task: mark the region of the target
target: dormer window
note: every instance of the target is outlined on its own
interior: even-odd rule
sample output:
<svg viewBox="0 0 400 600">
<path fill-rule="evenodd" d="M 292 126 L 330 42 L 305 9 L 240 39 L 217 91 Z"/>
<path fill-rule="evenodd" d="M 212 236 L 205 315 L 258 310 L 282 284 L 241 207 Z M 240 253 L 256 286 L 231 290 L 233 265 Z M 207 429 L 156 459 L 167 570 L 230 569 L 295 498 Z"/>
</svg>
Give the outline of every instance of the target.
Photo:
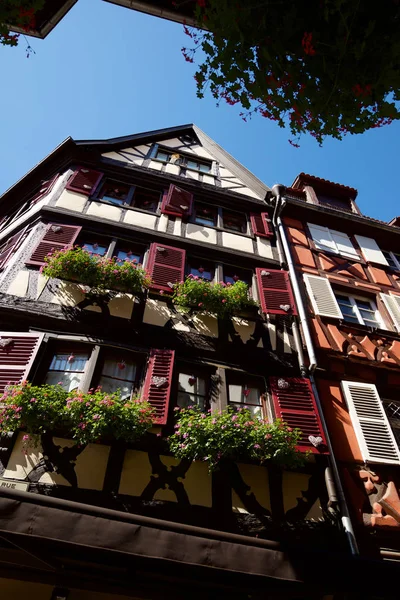
<svg viewBox="0 0 400 600">
<path fill-rule="evenodd" d="M 348 212 L 353 212 L 350 198 L 340 198 L 326 195 L 316 192 L 317 197 L 320 205 L 341 210 Z"/>
<path fill-rule="evenodd" d="M 204 173 L 210 174 L 212 170 L 212 162 L 200 159 L 198 159 L 195 155 L 189 156 L 182 154 L 177 151 L 167 150 L 162 148 L 158 148 L 155 157 L 155 159 L 166 163 L 175 164 L 186 168 L 192 170 Z"/>
</svg>

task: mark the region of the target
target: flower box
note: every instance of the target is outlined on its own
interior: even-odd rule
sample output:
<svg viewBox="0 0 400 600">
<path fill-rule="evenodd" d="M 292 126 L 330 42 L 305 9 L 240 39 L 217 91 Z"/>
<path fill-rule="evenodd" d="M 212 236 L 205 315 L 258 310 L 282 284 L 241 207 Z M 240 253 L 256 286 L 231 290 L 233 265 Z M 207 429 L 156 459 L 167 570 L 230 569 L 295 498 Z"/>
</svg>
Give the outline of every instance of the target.
<svg viewBox="0 0 400 600">
<path fill-rule="evenodd" d="M 182 308 L 202 313 L 214 314 L 222 318 L 240 314 L 245 311 L 258 309 L 256 302 L 249 297 L 247 284 L 239 280 L 232 284 L 226 284 L 222 282 L 215 284 L 203 278 L 197 276 L 189 275 L 185 280 L 179 283 L 175 284 L 174 289 L 173 300 L 174 304 Z"/>
<path fill-rule="evenodd" d="M 147 273 L 140 264 L 122 259 L 99 257 L 78 246 L 72 248 L 68 247 L 54 252 L 45 257 L 46 264 L 42 269 L 42 273 L 46 276 L 89 286 L 100 291 L 113 290 L 120 291 L 124 293 L 136 294 L 141 292 L 150 285 L 151 280 Z"/>
</svg>

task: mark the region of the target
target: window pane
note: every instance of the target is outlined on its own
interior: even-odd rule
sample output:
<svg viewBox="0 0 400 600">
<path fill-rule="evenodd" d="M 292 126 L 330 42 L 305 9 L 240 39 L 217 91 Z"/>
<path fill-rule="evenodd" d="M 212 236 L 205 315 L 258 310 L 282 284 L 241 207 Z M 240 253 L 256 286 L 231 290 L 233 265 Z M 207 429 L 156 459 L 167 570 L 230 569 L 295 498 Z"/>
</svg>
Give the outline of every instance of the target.
<svg viewBox="0 0 400 600">
<path fill-rule="evenodd" d="M 126 200 L 130 190 L 130 186 L 121 183 L 116 181 L 107 181 L 103 186 L 99 195 L 100 198 L 109 202 L 116 205 L 123 205 Z"/>
<path fill-rule="evenodd" d="M 339 302 L 339 305 L 342 311 L 343 315 L 347 315 L 354 316 L 354 312 L 353 307 L 343 303 Z"/>
<path fill-rule="evenodd" d="M 130 251 L 121 250 L 117 250 L 115 254 L 116 257 L 118 262 L 123 261 L 129 261 L 135 263 L 141 263 L 142 255 L 136 252 Z"/>
<path fill-rule="evenodd" d="M 61 384 L 62 388 L 68 392 L 79 388 L 83 375 L 82 373 L 71 373 L 69 372 L 65 373 L 50 371 L 47 375 L 45 379 L 45 383 L 50 385 L 54 385 Z"/>
<path fill-rule="evenodd" d="M 251 284 L 252 276 L 250 272 L 239 270 L 241 269 L 234 269 L 228 266 L 223 266 L 223 282 L 233 284 L 237 281 L 242 281 L 246 283 L 250 288 Z"/>
<path fill-rule="evenodd" d="M 85 243 L 82 248 L 86 250 L 91 254 L 99 256 L 103 256 L 106 254 L 107 250 L 107 246 L 100 245 L 96 243 Z"/>
<path fill-rule="evenodd" d="M 196 223 L 208 226 L 216 226 L 216 216 L 217 214 L 215 208 L 207 207 L 209 206 L 199 205 L 196 202 L 195 209 L 195 221 Z"/>
<path fill-rule="evenodd" d="M 201 410 L 205 410 L 206 406 L 206 383 L 205 379 L 197 376 L 184 373 L 179 373 L 178 380 L 178 391 L 177 400 L 178 406 L 183 407 L 193 406 L 197 405 Z"/>
<path fill-rule="evenodd" d="M 101 376 L 99 382 L 103 392 L 110 393 L 120 390 L 122 399 L 126 399 L 130 397 L 133 390 L 136 378 L 136 364 L 131 360 L 125 360 L 114 357 L 105 359 Z"/>
<path fill-rule="evenodd" d="M 83 375 L 84 370 L 89 356 L 88 354 L 56 354 L 53 358 L 48 372 L 45 378 L 45 383 L 52 385 L 61 384 L 64 390 L 70 391 L 79 388 Z"/>
<path fill-rule="evenodd" d="M 213 269 L 212 271 L 210 267 L 204 267 L 200 265 L 199 266 L 198 268 L 192 267 L 190 267 L 190 272 L 193 276 L 197 276 L 204 279 L 211 281 L 213 278 Z"/>
<path fill-rule="evenodd" d="M 170 155 L 167 152 L 159 150 L 157 153 L 156 158 L 163 161 L 167 162 Z"/>
<path fill-rule="evenodd" d="M 397 265 L 389 251 L 382 251 L 390 267 L 395 268 L 397 268 Z M 395 255 L 397 259 L 397 257 L 399 255 Z"/>
<path fill-rule="evenodd" d="M 371 311 L 373 310 L 372 307 L 371 302 L 370 302 L 366 300 L 364 301 L 365 300 L 356 299 L 355 301 L 357 305 L 360 309 L 366 309 Z"/>
<path fill-rule="evenodd" d="M 198 215 L 196 215 L 195 220 L 196 223 L 199 224 L 206 226 L 214 226 L 214 219 L 210 217 L 205 217 Z"/>
<path fill-rule="evenodd" d="M 133 201 L 134 207 L 153 212 L 157 210 L 160 198 L 160 193 L 155 191 L 142 188 L 136 188 L 134 194 Z"/>
<path fill-rule="evenodd" d="M 230 213 L 226 211 L 223 211 L 223 225 L 226 229 L 234 231 L 239 232 L 245 233 L 247 229 L 247 221 L 245 215 L 241 215 L 238 213 Z"/>
<path fill-rule="evenodd" d="M 198 170 L 199 168 L 199 164 L 196 162 L 192 160 L 187 160 L 186 163 L 186 165 L 188 168 Z"/>
<path fill-rule="evenodd" d="M 211 169 L 211 165 L 206 164 L 202 163 L 200 163 L 199 166 L 199 170 L 202 172 L 209 173 Z"/>
</svg>

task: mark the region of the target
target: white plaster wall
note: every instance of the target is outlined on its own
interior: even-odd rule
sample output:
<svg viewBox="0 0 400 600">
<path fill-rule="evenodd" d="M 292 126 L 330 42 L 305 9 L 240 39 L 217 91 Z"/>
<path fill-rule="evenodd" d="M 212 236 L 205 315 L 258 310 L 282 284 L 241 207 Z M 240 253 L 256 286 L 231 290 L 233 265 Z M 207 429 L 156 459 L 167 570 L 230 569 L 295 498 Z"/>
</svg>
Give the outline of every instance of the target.
<svg viewBox="0 0 400 600">
<path fill-rule="evenodd" d="M 74 192 L 68 190 L 64 190 L 55 204 L 56 207 L 64 208 L 73 211 L 82 212 L 87 200 L 87 196 Z"/>
<path fill-rule="evenodd" d="M 199 174 L 195 171 L 187 170 L 186 173 L 186 178 L 198 181 L 199 179 Z"/>
<path fill-rule="evenodd" d="M 182 220 L 180 217 L 176 217 L 175 220 L 174 224 L 173 235 L 180 236 L 182 235 Z"/>
<path fill-rule="evenodd" d="M 188 223 L 186 229 L 186 237 L 194 240 L 208 243 L 213 244 L 217 244 L 217 232 L 215 229 L 204 227 L 204 226 L 192 223 Z"/>
<path fill-rule="evenodd" d="M 39 273 L 37 283 L 36 299 L 40 299 L 39 298 L 45 287 L 49 278 L 43 274 Z"/>
<path fill-rule="evenodd" d="M 123 221 L 125 223 L 134 225 L 140 227 L 155 229 L 157 219 L 156 215 L 154 215 L 133 210 L 128 210 L 125 215 Z"/>
<path fill-rule="evenodd" d="M 161 214 L 159 219 L 158 224 L 157 230 L 160 231 L 165 232 L 167 231 L 168 223 L 168 216 L 164 214 Z"/>
<path fill-rule="evenodd" d="M 22 224 L 34 215 L 39 212 L 44 205 L 51 204 L 52 199 L 56 196 L 65 185 L 66 182 L 69 178 L 71 171 L 67 171 L 61 176 L 59 178 L 50 193 L 43 197 L 41 201 L 36 204 L 30 209 L 26 212 L 21 214 L 21 216 L 14 220 L 6 228 L 1 231 L 0 236 L 0 243 L 3 238 L 9 237 L 11 233 L 15 230 Z"/>
<path fill-rule="evenodd" d="M 143 322 L 149 324 L 163 327 L 168 321 L 170 317 L 170 311 L 166 303 L 155 299 L 147 298 L 143 319 Z"/>
<path fill-rule="evenodd" d="M 250 253 L 254 253 L 252 239 L 244 236 L 233 234 L 226 232 L 222 232 L 222 243 L 224 247 L 226 247 Z"/>
<path fill-rule="evenodd" d="M 203 175 L 203 183 L 205 183 L 211 185 L 215 185 L 215 178 L 211 176 L 207 175 Z"/>
<path fill-rule="evenodd" d="M 115 206 L 108 205 L 104 203 L 92 201 L 88 209 L 87 214 L 93 216 L 107 219 L 115 221 L 120 221 L 122 213 L 122 209 Z"/>
<path fill-rule="evenodd" d="M 197 315 L 195 314 L 192 319 L 192 321 L 196 329 L 199 334 L 215 338 L 219 337 L 218 336 L 218 321 L 216 317 L 209 315 Z"/>
<path fill-rule="evenodd" d="M 239 334 L 243 342 L 247 343 L 250 339 L 255 330 L 255 321 L 250 321 L 246 319 L 242 319 L 237 317 L 233 317 L 232 322 L 236 332 Z"/>
<path fill-rule="evenodd" d="M 269 321 L 269 317 L 268 315 L 266 316 L 267 320 L 267 324 L 271 346 L 272 351 L 276 351 L 276 328 L 274 324 Z"/>
<path fill-rule="evenodd" d="M 256 243 L 258 252 L 259 255 L 265 258 L 272 259 L 274 258 L 273 253 L 271 242 L 268 239 L 264 238 L 257 237 L 256 239 Z"/>
<path fill-rule="evenodd" d="M 163 164 L 162 162 L 151 160 L 150 163 L 149 167 L 153 169 L 161 171 Z"/>
<path fill-rule="evenodd" d="M 6 293 L 12 295 L 21 297 L 25 297 L 27 294 L 29 284 L 29 280 L 30 272 L 27 270 L 21 270 L 14 279 L 8 288 Z"/>
<path fill-rule="evenodd" d="M 172 164 L 168 163 L 167 162 L 165 171 L 168 173 L 176 175 L 179 175 L 180 173 L 180 166 L 176 164 Z"/>
<path fill-rule="evenodd" d="M 192 147 L 192 152 L 198 156 L 202 157 L 209 160 L 214 160 L 214 157 L 205 149 L 202 146 L 198 145 Z"/>
<path fill-rule="evenodd" d="M 75 469 L 78 481 L 78 487 L 88 489 L 102 490 L 109 453 L 109 446 L 97 444 L 89 444 L 78 457 Z M 27 448 L 27 454 L 23 452 L 24 448 L 22 438 L 24 433 L 19 433 L 6 469 L 4 473 L 5 478 L 24 480 L 33 468 L 39 463 L 43 456 L 41 447 L 35 448 Z M 70 486 L 66 479 L 55 472 L 43 474 L 40 479 L 40 483 L 63 485 Z M 54 437 L 53 439 L 55 444 L 64 448 L 76 445 L 73 440 Z"/>
<path fill-rule="evenodd" d="M 182 142 L 177 138 L 171 138 L 173 139 L 166 140 L 162 140 L 160 143 L 160 145 L 170 148 L 175 148 L 180 147 L 182 146 Z"/>
<path fill-rule="evenodd" d="M 130 294 L 122 294 L 122 293 L 112 298 L 108 305 L 110 312 L 111 316 L 114 316 L 127 319 L 131 318 L 134 305 L 134 296 Z"/>
<path fill-rule="evenodd" d="M 85 294 L 83 292 L 83 287 L 77 284 L 61 281 L 60 280 L 58 287 L 55 291 L 53 296 L 50 303 L 52 303 L 64 306 L 75 306 L 85 298 Z"/>
</svg>

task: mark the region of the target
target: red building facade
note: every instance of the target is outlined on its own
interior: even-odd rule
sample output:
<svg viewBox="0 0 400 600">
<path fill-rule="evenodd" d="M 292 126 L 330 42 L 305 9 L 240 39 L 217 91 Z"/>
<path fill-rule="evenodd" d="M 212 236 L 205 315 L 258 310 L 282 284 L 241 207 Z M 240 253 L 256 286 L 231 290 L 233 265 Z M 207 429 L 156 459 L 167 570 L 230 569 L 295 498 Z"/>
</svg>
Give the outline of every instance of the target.
<svg viewBox="0 0 400 600">
<path fill-rule="evenodd" d="M 395 219 L 389 224 L 362 215 L 355 201 L 357 193 L 354 189 L 301 173 L 284 194 L 287 204 L 281 214 L 308 319 L 316 361 L 311 367 L 350 513 L 357 545 L 361 554 L 392 560 L 400 556 L 400 503 L 399 499 L 400 481 L 400 418 L 400 230 Z"/>
</svg>

